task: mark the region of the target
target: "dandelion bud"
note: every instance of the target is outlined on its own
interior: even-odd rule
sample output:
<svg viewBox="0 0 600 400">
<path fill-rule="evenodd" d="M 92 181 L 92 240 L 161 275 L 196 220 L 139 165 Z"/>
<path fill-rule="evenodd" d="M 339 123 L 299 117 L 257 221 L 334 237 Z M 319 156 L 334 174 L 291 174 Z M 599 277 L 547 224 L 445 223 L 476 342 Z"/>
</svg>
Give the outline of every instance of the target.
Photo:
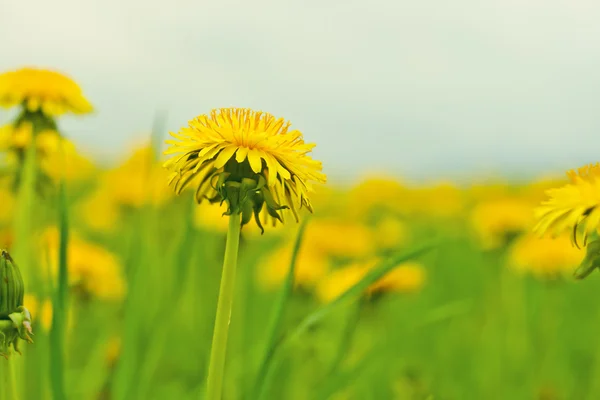
<svg viewBox="0 0 600 400">
<path fill-rule="evenodd" d="M 575 278 L 579 279 L 583 279 L 592 273 L 595 269 L 600 267 L 600 239 L 591 242 L 587 245 L 586 250 L 586 254 L 584 259 L 574 273 Z"/>
<path fill-rule="evenodd" d="M 32 321 L 30 312 L 24 307 L 20 306 L 14 312 L 10 314 L 8 320 L 0 320 L 0 356 L 7 358 L 11 355 L 10 348 L 11 346 L 17 353 L 21 354 L 19 347 L 19 339 L 25 340 L 29 343 L 33 343 L 31 336 L 33 334 L 31 324 Z"/>
<path fill-rule="evenodd" d="M 11 314 L 17 311 L 20 306 L 23 306 L 24 290 L 24 283 L 19 269 L 9 254 L 6 250 L 0 250 L 0 320 L 7 320 Z"/>
</svg>

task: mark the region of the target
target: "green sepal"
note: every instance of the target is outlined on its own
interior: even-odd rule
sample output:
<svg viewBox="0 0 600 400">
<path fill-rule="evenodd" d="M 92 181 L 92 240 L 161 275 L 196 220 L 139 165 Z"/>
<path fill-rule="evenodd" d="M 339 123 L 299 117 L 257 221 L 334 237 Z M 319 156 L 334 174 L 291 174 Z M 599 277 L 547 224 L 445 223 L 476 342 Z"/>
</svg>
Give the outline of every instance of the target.
<svg viewBox="0 0 600 400">
<path fill-rule="evenodd" d="M 590 275 L 596 268 L 600 268 L 600 240 L 595 240 L 587 244 L 586 249 L 586 254 L 584 259 L 578 267 L 574 272 L 574 277 L 577 279 L 583 279 Z"/>
</svg>

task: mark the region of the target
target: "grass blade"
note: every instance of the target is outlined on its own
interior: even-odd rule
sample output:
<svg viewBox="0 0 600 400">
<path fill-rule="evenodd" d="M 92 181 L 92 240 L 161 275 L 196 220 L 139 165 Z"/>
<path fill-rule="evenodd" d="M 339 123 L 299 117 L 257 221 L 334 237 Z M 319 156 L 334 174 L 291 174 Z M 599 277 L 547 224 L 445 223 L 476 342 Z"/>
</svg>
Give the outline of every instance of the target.
<svg viewBox="0 0 600 400">
<path fill-rule="evenodd" d="M 263 391 L 266 373 L 276 349 L 277 343 L 277 338 L 281 329 L 281 323 L 286 304 L 292 293 L 295 279 L 295 269 L 296 263 L 303 239 L 308 219 L 304 219 L 299 229 L 294 245 L 289 269 L 275 306 L 270 326 L 267 332 L 268 338 L 266 342 L 264 356 L 260 364 L 253 392 L 255 397 Z"/>
<path fill-rule="evenodd" d="M 302 320 L 298 326 L 288 334 L 273 348 L 272 353 L 267 359 L 267 364 L 264 368 L 264 381 L 268 383 L 272 379 L 274 360 L 278 351 L 292 343 L 306 331 L 333 311 L 339 306 L 351 302 L 357 298 L 372 284 L 378 280 L 401 263 L 415 258 L 434 248 L 434 244 L 428 244 L 419 247 L 414 250 L 391 257 L 381 263 L 375 268 L 367 274 L 358 282 L 333 301 L 322 306 Z M 261 399 L 266 393 L 268 386 L 263 382 L 263 387 L 258 398 Z"/>
<path fill-rule="evenodd" d="M 66 399 L 64 374 L 65 368 L 64 362 L 65 354 L 65 324 L 67 312 L 68 280 L 67 254 L 68 238 L 68 213 L 64 181 L 61 180 L 59 187 L 59 230 L 58 279 L 54 301 L 54 308 L 52 326 L 50 334 L 50 350 L 51 354 L 50 379 L 52 394 L 54 399 L 59 400 Z"/>
<path fill-rule="evenodd" d="M 285 342 L 292 342 L 339 306 L 352 301 L 359 297 L 367 288 L 385 275 L 397 266 L 402 263 L 415 258 L 430 250 L 434 247 L 431 243 L 419 247 L 414 250 L 391 257 L 381 263 L 367 274 L 357 283 L 331 302 L 324 305 L 306 317 L 286 338 Z"/>
</svg>

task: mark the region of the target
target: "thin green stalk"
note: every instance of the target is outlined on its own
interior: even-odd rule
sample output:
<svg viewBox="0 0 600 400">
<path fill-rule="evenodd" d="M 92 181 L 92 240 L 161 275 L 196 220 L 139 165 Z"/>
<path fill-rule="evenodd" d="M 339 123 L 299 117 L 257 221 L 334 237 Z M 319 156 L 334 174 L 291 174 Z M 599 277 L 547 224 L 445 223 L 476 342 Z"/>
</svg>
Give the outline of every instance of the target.
<svg viewBox="0 0 600 400">
<path fill-rule="evenodd" d="M 13 364 L 14 362 L 13 360 L 9 360 L 6 362 L 7 368 L 6 366 L 7 374 L 7 399 L 12 400 L 18 400 L 16 378 Z"/>
<path fill-rule="evenodd" d="M 236 214 L 229 217 L 229 225 L 220 287 L 211 352 L 208 373 L 206 400 L 221 400 L 221 397 L 225 364 L 228 334 L 234 294 L 234 288 L 241 224 L 241 216 Z"/>
<path fill-rule="evenodd" d="M 50 335 L 51 347 L 50 345 L 51 356 L 50 379 L 53 398 L 57 400 L 61 400 L 66 398 L 64 373 L 65 367 L 64 363 L 65 351 L 65 316 L 67 312 L 68 275 L 67 262 L 68 228 L 68 223 L 66 197 L 64 185 L 64 181 L 61 181 L 59 188 L 59 230 L 60 234 L 59 249 L 59 261 L 58 282 L 55 295 L 53 319 Z"/>
</svg>

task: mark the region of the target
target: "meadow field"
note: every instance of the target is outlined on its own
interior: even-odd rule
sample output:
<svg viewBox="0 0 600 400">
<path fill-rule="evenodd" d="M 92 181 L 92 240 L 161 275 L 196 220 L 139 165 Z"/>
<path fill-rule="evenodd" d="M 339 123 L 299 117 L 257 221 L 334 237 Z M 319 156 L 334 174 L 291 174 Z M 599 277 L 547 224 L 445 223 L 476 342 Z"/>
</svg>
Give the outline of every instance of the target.
<svg viewBox="0 0 600 400">
<path fill-rule="evenodd" d="M 587 252 L 574 246 L 568 233 L 553 239 L 533 235 L 534 210 L 546 197 L 546 190 L 567 183 L 567 176 L 529 182 L 492 179 L 458 183 L 417 184 L 382 174 L 343 184 L 333 181 L 315 185 L 310 197 L 314 213 L 301 209 L 298 223 L 290 211 L 282 211 L 285 223 L 264 224 L 264 235 L 254 220 L 242 227 L 224 376 L 223 399 L 358 400 L 378 399 L 443 400 L 482 399 L 600 399 L 600 315 L 595 305 L 600 286 L 597 272 L 580 281 L 572 276 Z M 163 144 L 168 135 L 160 127 L 148 135 L 148 141 L 113 165 L 103 165 L 82 154 L 54 123 L 61 113 L 36 108 L 21 98 L 15 121 L 0 129 L 3 163 L 0 193 L 0 246 L 7 250 L 22 273 L 25 289 L 23 304 L 32 315 L 33 343 L 21 343 L 22 356 L 9 347 L 0 360 L 0 399 L 204 399 L 228 225 L 227 204 L 196 203 L 193 185 L 176 195 L 168 180 Z"/>
</svg>

